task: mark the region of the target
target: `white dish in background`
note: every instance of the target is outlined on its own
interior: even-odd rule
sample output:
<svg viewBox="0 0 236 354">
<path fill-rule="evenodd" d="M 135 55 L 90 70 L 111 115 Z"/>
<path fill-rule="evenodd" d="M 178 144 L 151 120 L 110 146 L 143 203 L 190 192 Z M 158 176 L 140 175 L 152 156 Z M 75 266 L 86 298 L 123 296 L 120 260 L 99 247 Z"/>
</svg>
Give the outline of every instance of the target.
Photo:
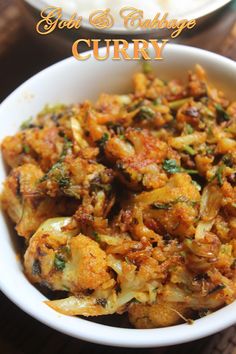
<svg viewBox="0 0 236 354">
<path fill-rule="evenodd" d="M 85 29 L 96 31 L 96 29 L 91 26 L 88 21 L 88 14 L 93 12 L 94 10 L 110 8 L 112 14 L 114 14 L 116 18 L 120 19 L 119 13 L 119 9 L 126 6 L 133 6 L 144 11 L 145 18 L 154 18 L 155 14 L 161 11 L 162 13 L 169 12 L 169 19 L 176 18 L 182 19 L 186 18 L 190 20 L 192 19 L 201 20 L 211 14 L 218 10 L 230 2 L 231 0 L 185 0 L 181 1 L 175 0 L 145 0 L 145 3 L 141 0 L 121 0 L 116 1 L 116 6 L 112 7 L 113 0 L 104 0 L 100 1 L 94 0 L 76 0 L 78 4 L 82 2 L 87 4 L 87 9 L 85 5 L 77 6 L 67 6 L 63 8 L 64 12 L 64 18 L 67 19 L 70 17 L 72 12 L 81 9 L 81 12 L 78 12 L 78 15 L 82 15 L 84 17 L 82 27 Z M 60 7 L 62 3 L 69 0 L 24 0 L 35 9 L 40 11 L 51 5 Z M 116 21 L 112 28 L 102 31 L 105 33 L 109 33 L 120 34 L 118 33 L 133 34 L 137 31 L 127 30 L 121 21 Z M 163 3 L 159 6 L 155 10 L 152 4 L 156 2 Z M 148 30 L 138 30 L 139 33 L 148 33 Z M 178 4 L 171 9 L 175 2 Z M 105 3 L 110 4 L 110 6 L 106 5 L 101 5 Z M 172 5 L 167 6 L 168 1 Z M 193 4 L 189 7 L 190 1 Z M 159 37 L 160 30 L 158 30 L 158 35 Z M 92 5 L 95 4 L 97 3 L 96 7 Z M 73 1 L 69 2 L 73 4 Z M 151 31 L 155 33 L 155 30 Z"/>
<path fill-rule="evenodd" d="M 0 253 L 0 286 L 2 291 L 19 307 L 33 317 L 47 325 L 59 331 L 80 339 L 111 346 L 138 347 L 153 347 L 173 345 L 195 340 L 215 333 L 236 323 L 236 302 L 229 305 L 205 317 L 195 321 L 193 325 L 183 324 L 165 328 L 143 330 L 119 328 L 94 323 L 81 318 L 65 316 L 56 312 L 44 304 L 45 297 L 30 283 L 24 275 L 21 263 L 17 257 L 12 235 L 3 214 L 0 213 L 1 246 Z M 0 106 L 0 141 L 7 135 L 11 135 L 15 133 L 22 122 L 29 117 L 35 115 L 47 104 L 80 102 L 86 99 L 96 99 L 100 92 L 119 93 L 129 92 L 133 73 L 140 69 L 140 64 L 133 61 L 125 61 L 115 62 L 110 59 L 104 62 L 99 62 L 92 58 L 85 62 L 78 62 L 72 57 L 50 67 L 28 80 L 8 97 Z M 190 47 L 175 45 L 167 45 L 164 54 L 165 60 L 154 63 L 154 67 L 160 78 L 167 79 L 172 77 L 186 78 L 188 70 L 198 63 L 205 68 L 211 81 L 223 90 L 231 99 L 235 99 L 236 63 L 228 59 L 209 52 Z M 1 156 L 0 163 L 0 184 L 5 180 L 6 173 Z M 130 54 L 133 46 L 130 46 Z"/>
<path fill-rule="evenodd" d="M 112 0 L 43 0 L 46 5 L 50 6 L 54 6 L 61 7 L 66 14 L 70 15 L 76 12 L 85 18 L 88 18 L 92 11 L 99 9 L 105 9 L 110 8 L 112 14 L 116 20 L 117 23 L 121 22 L 121 18 L 119 15 L 121 8 L 126 7 L 132 7 L 137 8 L 143 11 L 146 18 L 153 18 L 154 14 L 158 12 L 163 13 L 168 12 L 171 19 L 172 18 L 182 18 L 193 11 L 197 11 L 204 6 L 206 6 L 213 2 L 210 0 L 180 0 L 182 1 L 174 0 L 146 0 L 145 3 L 141 0 L 119 0 L 115 2 Z"/>
</svg>

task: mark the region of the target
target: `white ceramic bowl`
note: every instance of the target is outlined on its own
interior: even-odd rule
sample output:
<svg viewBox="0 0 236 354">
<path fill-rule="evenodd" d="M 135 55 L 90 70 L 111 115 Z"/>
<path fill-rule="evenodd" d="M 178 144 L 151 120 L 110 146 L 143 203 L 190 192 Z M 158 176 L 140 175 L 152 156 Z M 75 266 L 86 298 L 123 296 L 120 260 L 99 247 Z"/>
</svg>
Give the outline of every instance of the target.
<svg viewBox="0 0 236 354">
<path fill-rule="evenodd" d="M 145 39 L 152 38 L 170 38 L 171 31 L 167 29 L 151 30 L 145 30 L 139 29 L 135 30 L 127 29 L 122 25 L 116 21 L 114 26 L 110 29 L 98 30 L 90 25 L 88 19 L 83 16 L 83 20 L 81 28 L 78 30 L 73 29 L 71 30 L 57 30 L 46 36 L 39 35 L 35 36 L 36 31 L 35 26 L 40 18 L 40 12 L 48 6 L 44 0 L 17 0 L 21 13 L 25 20 L 24 22 L 28 30 L 37 40 L 38 44 L 43 47 L 47 46 L 49 53 L 55 52 L 62 56 L 70 55 L 72 43 L 79 38 L 95 38 L 99 39 L 118 38 L 123 38 L 128 40 L 141 38 Z M 206 3 L 199 6 L 193 10 L 181 14 L 181 18 L 197 19 L 196 31 L 200 29 L 202 24 L 210 21 L 213 16 L 221 11 L 223 7 L 233 0 L 206 0 Z M 63 19 L 67 19 L 71 16 L 64 11 L 63 15 Z M 85 44 L 83 47 L 83 51 L 88 50 Z M 188 34 L 195 33 L 195 29 L 193 33 L 191 30 Z M 183 35 L 188 32 L 184 31 Z M 127 0 L 127 4 L 130 2 Z"/>
<path fill-rule="evenodd" d="M 198 320 L 193 325 L 183 324 L 165 328 L 143 330 L 119 328 L 98 324 L 79 318 L 60 315 L 43 303 L 45 297 L 28 281 L 24 275 L 21 263 L 17 258 L 12 235 L 3 214 L 0 214 L 1 245 L 0 252 L 0 286 L 3 292 L 18 306 L 33 317 L 47 325 L 71 336 L 89 341 L 113 346 L 136 347 L 154 347 L 172 345 L 194 340 L 210 335 L 236 323 L 236 302 L 221 309 L 208 316 Z M 10 95 L 0 106 L 0 141 L 7 135 L 12 135 L 17 131 L 21 122 L 40 111 L 45 104 L 67 103 L 78 102 L 88 98 L 94 100 L 101 92 L 118 93 L 129 92 L 132 74 L 139 69 L 139 63 L 132 61 L 125 61 L 115 62 L 110 59 L 104 62 L 99 62 L 93 59 L 83 62 L 78 62 L 72 57 L 50 67 L 31 78 Z M 185 79 L 187 71 L 197 63 L 201 64 L 207 71 L 212 82 L 223 89 L 228 96 L 235 99 L 236 63 L 230 60 L 212 53 L 190 47 L 174 45 L 168 45 L 164 52 L 165 59 L 154 64 L 155 69 L 161 78 L 179 77 Z M 2 159 L 0 165 L 0 183 L 2 183 L 6 175 Z"/>
</svg>

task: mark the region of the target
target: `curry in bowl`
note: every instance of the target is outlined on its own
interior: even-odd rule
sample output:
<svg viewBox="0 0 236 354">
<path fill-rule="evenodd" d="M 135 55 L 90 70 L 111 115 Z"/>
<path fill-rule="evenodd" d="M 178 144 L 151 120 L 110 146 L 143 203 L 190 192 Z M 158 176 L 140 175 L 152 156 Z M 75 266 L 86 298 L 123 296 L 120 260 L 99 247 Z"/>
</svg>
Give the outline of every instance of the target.
<svg viewBox="0 0 236 354">
<path fill-rule="evenodd" d="M 131 324 L 137 328 L 165 327 L 204 316 L 234 301 L 236 296 L 236 186 L 236 102 L 230 102 L 219 89 L 211 86 L 203 69 L 198 65 L 194 72 L 190 72 L 187 84 L 175 79 L 165 82 L 154 75 L 149 64 L 144 63 L 143 72 L 135 73 L 133 80 L 133 93 L 121 95 L 102 94 L 95 104 L 87 101 L 80 104 L 48 106 L 35 118 L 24 122 L 16 135 L 5 138 L 2 144 L 2 154 L 10 170 L 5 182 L 1 198 L 3 208 L 16 226 L 17 234 L 25 239 L 24 256 L 25 273 L 30 282 L 54 292 L 63 291 L 63 298 L 47 301 L 48 305 L 61 313 L 71 315 L 95 316 L 127 313 Z"/>
</svg>

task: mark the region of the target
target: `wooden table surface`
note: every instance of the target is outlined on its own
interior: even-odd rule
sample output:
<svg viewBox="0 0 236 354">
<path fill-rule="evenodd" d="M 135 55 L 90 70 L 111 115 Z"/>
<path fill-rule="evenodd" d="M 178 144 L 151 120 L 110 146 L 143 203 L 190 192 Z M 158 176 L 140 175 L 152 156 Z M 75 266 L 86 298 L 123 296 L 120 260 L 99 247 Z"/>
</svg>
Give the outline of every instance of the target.
<svg viewBox="0 0 236 354">
<path fill-rule="evenodd" d="M 144 354 L 179 354 L 202 354 L 212 341 L 212 337 L 183 345 L 159 349 L 123 349 L 101 346 L 80 341 L 59 333 L 38 322 L 23 312 L 8 300 L 4 295 L 0 293 L 0 354 L 67 354 L 92 354 L 125 353 L 130 354 L 135 353 Z M 71 55 L 69 50 L 62 53 L 56 53 L 50 48 L 44 46 L 38 42 L 36 33 L 27 31 L 24 18 L 21 11 L 14 0 L 0 0 L 0 62 L 1 66 L 0 73 L 0 102 L 14 89 L 25 80 L 40 70 L 57 61 Z M 178 42 L 210 50 L 236 60 L 236 0 L 228 6 L 221 10 L 209 21 L 193 32 L 180 38 Z M 213 339 L 221 338 L 223 334 L 219 334 Z M 213 353 L 212 347 L 205 354 Z"/>
</svg>

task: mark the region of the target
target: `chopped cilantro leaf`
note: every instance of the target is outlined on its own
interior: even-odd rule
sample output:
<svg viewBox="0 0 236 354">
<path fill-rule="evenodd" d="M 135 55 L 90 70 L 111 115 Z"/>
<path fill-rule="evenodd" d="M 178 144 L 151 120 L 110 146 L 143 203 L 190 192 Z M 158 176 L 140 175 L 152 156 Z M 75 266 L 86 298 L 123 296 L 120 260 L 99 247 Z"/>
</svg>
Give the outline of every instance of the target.
<svg viewBox="0 0 236 354">
<path fill-rule="evenodd" d="M 161 97 L 159 97 L 153 101 L 153 105 L 156 106 L 161 105 L 162 104 L 162 100 Z"/>
<path fill-rule="evenodd" d="M 224 185 L 223 184 L 223 179 L 222 174 L 225 167 L 224 165 L 223 165 L 219 167 L 216 174 L 217 179 L 220 186 Z"/>
<path fill-rule="evenodd" d="M 154 115 L 155 117 L 155 113 L 150 107 L 146 106 L 144 106 L 140 108 L 140 110 L 136 116 L 135 119 L 137 122 L 145 120 L 149 120 L 153 119 Z"/>
<path fill-rule="evenodd" d="M 23 145 L 23 149 L 24 153 L 29 154 L 30 152 L 30 147 L 27 145 Z"/>
<path fill-rule="evenodd" d="M 182 169 L 181 172 L 184 172 L 191 175 L 199 174 L 200 173 L 196 170 L 194 170 Z"/>
<path fill-rule="evenodd" d="M 109 135 L 108 133 L 104 133 L 102 137 L 100 137 L 102 138 L 98 140 L 97 143 L 100 148 L 104 148 L 106 144 L 109 139 Z"/>
<path fill-rule="evenodd" d="M 73 147 L 73 143 L 66 137 L 64 137 L 64 144 L 62 152 L 60 158 L 62 161 L 65 158 L 69 150 Z"/>
<path fill-rule="evenodd" d="M 211 183 L 214 179 L 217 179 L 219 185 L 222 186 L 223 184 L 223 171 L 225 167 L 224 163 L 223 165 L 219 166 L 215 174 L 210 180 Z"/>
<path fill-rule="evenodd" d="M 166 159 L 163 164 L 163 169 L 167 172 L 171 174 L 173 174 L 181 172 L 181 167 L 177 165 L 177 162 L 175 160 L 171 159 L 170 160 Z"/>
<path fill-rule="evenodd" d="M 63 258 L 62 257 L 62 256 L 56 254 L 54 260 L 54 265 L 57 270 L 62 271 L 65 267 L 65 262 Z"/>
<path fill-rule="evenodd" d="M 198 174 L 198 171 L 196 170 L 190 170 L 182 168 L 180 168 L 182 167 L 176 164 L 178 163 L 174 160 L 168 160 L 168 159 L 164 161 L 163 165 L 163 169 L 167 172 L 171 174 L 173 174 L 183 172 L 190 174 Z"/>
<path fill-rule="evenodd" d="M 60 188 L 68 188 L 70 185 L 70 178 L 66 176 L 62 176 L 58 178 L 58 184 Z"/>
<path fill-rule="evenodd" d="M 229 167 L 233 167 L 233 158 L 231 154 L 226 154 L 225 156 L 224 154 L 222 161 L 223 159 L 224 164 Z"/>
<path fill-rule="evenodd" d="M 215 107 L 217 111 L 218 115 L 218 122 L 221 123 L 224 121 L 229 121 L 230 119 L 229 115 L 228 114 L 223 108 L 220 104 L 215 104 Z"/>
<path fill-rule="evenodd" d="M 187 134 L 192 134 L 194 131 L 193 127 L 189 124 L 187 124 L 186 123 L 185 128 Z"/>
<path fill-rule="evenodd" d="M 98 233 L 94 231 L 92 235 L 95 240 L 95 241 L 99 243 L 100 242 L 100 238 Z"/>
</svg>

